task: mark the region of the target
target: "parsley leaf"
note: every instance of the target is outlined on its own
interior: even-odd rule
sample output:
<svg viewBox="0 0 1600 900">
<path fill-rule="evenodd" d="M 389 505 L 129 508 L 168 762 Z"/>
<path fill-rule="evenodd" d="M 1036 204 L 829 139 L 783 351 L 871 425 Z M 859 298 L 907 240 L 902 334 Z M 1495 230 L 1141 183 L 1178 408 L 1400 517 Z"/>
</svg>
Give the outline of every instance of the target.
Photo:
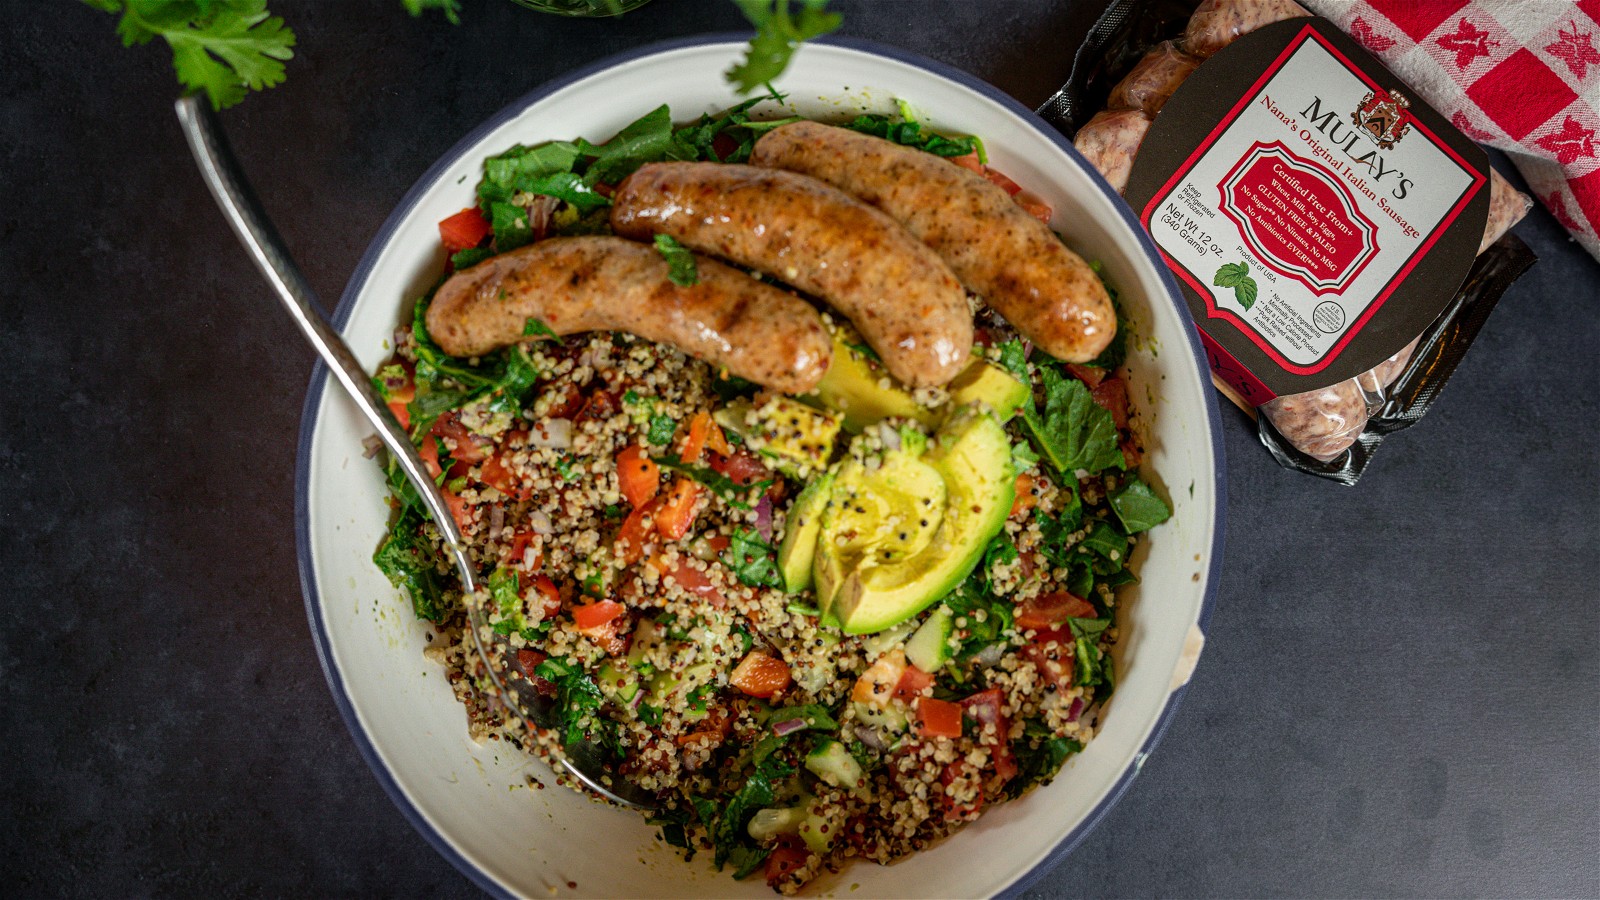
<svg viewBox="0 0 1600 900">
<path fill-rule="evenodd" d="M 417 506 L 407 505 L 402 510 L 374 555 L 373 561 L 395 587 L 404 588 L 410 597 L 417 618 L 438 622 L 444 618 L 444 599 L 441 578 L 436 569 L 436 553 L 420 536 L 419 528 L 424 518 Z"/>
<path fill-rule="evenodd" d="M 827 0 L 795 0 L 801 8 L 796 16 L 790 13 L 791 0 L 734 0 L 746 17 L 757 30 L 749 45 L 744 59 L 726 72 L 725 77 L 741 93 L 747 93 L 781 76 L 799 43 L 835 31 L 842 24 L 842 17 L 837 13 L 825 12 Z"/>
<path fill-rule="evenodd" d="M 654 238 L 654 246 L 669 265 L 668 279 L 675 285 L 682 287 L 689 287 L 698 284 L 698 273 L 695 259 L 691 251 L 668 234 L 657 234 Z"/>
<path fill-rule="evenodd" d="M 261 90 L 281 84 L 285 76 L 284 61 L 292 58 L 296 37 L 279 17 L 270 16 L 263 0 L 234 0 L 226 3 L 197 0 L 97 0 L 92 5 L 106 12 L 123 12 L 116 29 L 125 47 L 144 45 L 159 36 L 170 45 L 177 79 L 188 89 L 205 92 L 214 109 L 224 109 L 240 102 L 248 90 Z"/>
<path fill-rule="evenodd" d="M 779 587 L 782 583 L 772 547 L 761 539 L 758 533 L 750 529 L 739 529 L 730 535 L 729 549 L 721 556 L 722 561 L 741 582 L 752 587 Z"/>
<path fill-rule="evenodd" d="M 1029 378 L 1026 350 L 1021 340 L 1013 338 L 999 345 L 1000 356 L 997 362 L 999 366 L 1017 377 L 1026 384 Z"/>
<path fill-rule="evenodd" d="M 608 736 L 616 724 L 599 713 L 604 699 L 597 684 L 584 673 L 581 666 L 552 657 L 540 663 L 534 671 L 557 687 L 557 704 L 561 717 L 561 729 L 564 744 L 575 745 L 588 733 L 597 738 L 597 743 L 606 744 Z"/>
<path fill-rule="evenodd" d="M 1246 310 L 1251 308 L 1256 299 L 1258 287 L 1256 282 L 1250 275 L 1250 268 L 1247 262 L 1225 263 L 1216 272 L 1213 282 L 1215 286 L 1233 289 L 1236 301 Z"/>
<path fill-rule="evenodd" d="M 670 443 L 677 430 L 677 423 L 670 417 L 664 414 L 655 414 L 650 417 L 646 438 L 651 445 L 665 446 Z"/>
<path fill-rule="evenodd" d="M 546 337 L 560 342 L 560 337 L 537 317 L 529 317 L 525 322 L 522 332 L 523 337 Z"/>
<path fill-rule="evenodd" d="M 1125 469 L 1126 463 L 1118 444 L 1118 433 L 1112 414 L 1095 403 L 1088 388 L 1081 381 L 1061 375 L 1053 366 L 1040 366 L 1039 370 L 1043 384 L 1046 402 L 1043 415 L 1032 405 L 1023 410 L 1024 422 L 1040 453 L 1062 476 L 1070 478 L 1079 468 L 1093 473 L 1110 468 Z"/>
<path fill-rule="evenodd" d="M 960 157 L 976 152 L 976 138 L 969 136 L 951 138 L 931 132 L 923 132 L 920 122 L 905 120 L 897 121 L 887 116 L 875 114 L 863 114 L 843 126 L 849 129 L 886 139 L 898 144 L 914 147 L 942 157 Z"/>
<path fill-rule="evenodd" d="M 1110 495 L 1108 501 L 1126 533 L 1130 535 L 1147 530 L 1167 520 L 1171 514 L 1166 504 L 1140 479 L 1135 477 Z"/>
</svg>

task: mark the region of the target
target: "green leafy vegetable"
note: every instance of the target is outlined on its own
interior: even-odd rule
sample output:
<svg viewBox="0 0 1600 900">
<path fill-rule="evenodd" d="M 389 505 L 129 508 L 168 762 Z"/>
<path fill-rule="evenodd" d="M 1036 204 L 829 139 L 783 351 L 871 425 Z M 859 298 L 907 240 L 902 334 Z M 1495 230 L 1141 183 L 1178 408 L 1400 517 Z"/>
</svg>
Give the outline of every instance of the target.
<svg viewBox="0 0 1600 900">
<path fill-rule="evenodd" d="M 664 414 L 655 414 L 650 417 L 646 438 L 651 445 L 666 446 L 672 439 L 677 429 L 677 423 L 670 417 Z"/>
<path fill-rule="evenodd" d="M 1257 296 L 1258 285 L 1250 275 L 1250 268 L 1247 262 L 1236 263 L 1224 263 L 1216 272 L 1213 282 L 1215 286 L 1233 289 L 1236 301 L 1246 310 L 1251 308 Z"/>
<path fill-rule="evenodd" d="M 760 809 L 770 805 L 776 797 L 776 787 L 795 770 L 774 756 L 770 756 L 755 766 L 745 781 L 719 812 L 712 801 L 696 797 L 690 799 L 710 834 L 714 849 L 714 861 L 719 871 L 730 858 L 737 847 L 744 845 L 748 820 Z"/>
<path fill-rule="evenodd" d="M 1128 337 L 1132 328 L 1131 323 L 1125 316 L 1118 292 L 1104 277 L 1102 265 L 1097 260 L 1091 263 L 1092 269 L 1100 279 L 1112 302 L 1116 317 L 1117 329 L 1110 342 L 1097 358 L 1087 365 L 1114 371 L 1125 362 Z"/>
<path fill-rule="evenodd" d="M 442 621 L 445 607 L 442 580 L 436 569 L 436 555 L 431 546 L 418 534 L 423 518 L 419 506 L 404 506 L 374 555 L 373 561 L 395 587 L 405 589 L 410 596 L 414 612 L 420 618 L 435 622 Z"/>
<path fill-rule="evenodd" d="M 432 9 L 440 10 L 451 25 L 459 25 L 459 0 L 401 0 L 402 4 L 412 17 L 420 17 L 425 10 Z"/>
<path fill-rule="evenodd" d="M 947 157 L 960 157 L 976 152 L 976 139 L 970 136 L 951 138 L 931 132 L 924 132 L 920 123 L 913 121 L 897 121 L 887 116 L 865 113 L 843 126 L 849 129 L 883 138 L 902 145 L 915 147 L 936 155 Z"/>
<path fill-rule="evenodd" d="M 1041 455 L 1065 478 L 1070 479 L 1079 468 L 1094 473 L 1109 468 L 1123 469 L 1127 465 L 1118 444 L 1118 433 L 1112 414 L 1095 403 L 1088 388 L 1079 380 L 1061 375 L 1054 366 L 1038 366 L 1045 392 L 1045 408 L 1042 415 L 1032 404 L 1023 411 L 1024 421 Z"/>
<path fill-rule="evenodd" d="M 1024 738 L 1012 745 L 1019 771 L 1018 776 L 1007 783 L 1006 790 L 1008 798 L 1013 799 L 1033 785 L 1047 782 L 1054 778 L 1068 757 L 1082 750 L 1082 744 L 1074 739 L 1056 736 L 1039 720 L 1030 720 L 1024 724 Z"/>
<path fill-rule="evenodd" d="M 451 265 L 457 271 L 465 270 L 478 263 L 495 255 L 492 249 L 485 247 L 473 247 L 451 254 Z"/>
<path fill-rule="evenodd" d="M 657 234 L 654 238 L 654 246 L 669 265 L 669 280 L 674 284 L 681 287 L 689 287 L 698 284 L 698 273 L 695 259 L 691 251 L 669 235 Z"/>
<path fill-rule="evenodd" d="M 729 547 L 720 558 L 731 572 L 744 584 L 755 587 L 780 587 L 783 583 L 776 561 L 774 549 L 760 538 L 759 534 L 750 529 L 738 529 L 731 534 Z"/>
<path fill-rule="evenodd" d="M 761 867 L 771 852 L 771 848 L 755 847 L 741 844 L 730 850 L 729 861 L 734 867 L 733 877 L 737 880 L 741 880 L 752 874 Z"/>
<path fill-rule="evenodd" d="M 1095 521 L 1089 532 L 1079 544 L 1080 549 L 1094 554 L 1104 560 L 1102 575 L 1122 569 L 1126 564 L 1129 546 L 1128 539 L 1105 521 Z"/>
<path fill-rule="evenodd" d="M 537 317 L 528 317 L 525 322 L 522 332 L 523 337 L 545 337 L 560 341 L 560 337 Z"/>
<path fill-rule="evenodd" d="M 566 202 L 576 208 L 580 214 L 611 205 L 611 200 L 598 192 L 583 178 L 572 172 L 559 172 L 528 179 L 519 179 L 516 185 L 518 189 L 530 194 L 550 196 Z"/>
<path fill-rule="evenodd" d="M 89 4 L 103 11 L 123 13 L 116 29 L 125 47 L 141 46 L 160 36 L 172 49 L 174 69 L 180 82 L 189 90 L 205 92 L 213 108 L 220 110 L 238 104 L 248 91 L 274 87 L 285 79 L 284 61 L 292 58 L 296 37 L 280 18 L 270 15 L 263 0 L 94 0 Z"/>
<path fill-rule="evenodd" d="M 616 184 L 641 165 L 647 162 L 682 158 L 681 149 L 674 143 L 670 109 L 664 103 L 627 126 L 608 142 L 598 147 L 581 140 L 577 145 L 581 152 L 594 157 L 584 175 L 584 179 L 590 186 L 600 183 Z"/>
<path fill-rule="evenodd" d="M 540 663 L 534 671 L 557 687 L 557 707 L 561 716 L 561 729 L 564 743 L 570 745 L 580 742 L 587 733 L 601 746 L 615 746 L 616 724 L 599 713 L 604 699 L 597 684 L 585 674 L 581 665 L 552 657 Z"/>
<path fill-rule="evenodd" d="M 798 14 L 791 13 L 791 0 L 734 0 L 757 31 L 749 45 L 744 59 L 726 72 L 726 78 L 740 93 L 747 93 L 778 78 L 786 67 L 794 51 L 801 42 L 835 31 L 843 21 L 839 14 L 825 11 L 827 0 L 797 0 Z"/>
<path fill-rule="evenodd" d="M 1135 534 L 1149 529 L 1167 520 L 1171 514 L 1168 507 L 1145 482 L 1135 477 L 1110 495 L 1108 502 L 1127 534 Z"/>
<path fill-rule="evenodd" d="M 773 481 L 769 479 L 747 485 L 741 485 L 730 478 L 709 468 L 684 463 L 675 455 L 654 458 L 661 468 L 685 475 L 707 487 L 737 509 L 750 509 L 750 504 L 740 499 L 749 492 L 765 490 Z"/>
<path fill-rule="evenodd" d="M 997 364 L 1026 383 L 1029 379 L 1028 365 L 1026 355 L 1026 349 L 1021 340 L 1014 338 L 999 345 L 1000 355 Z"/>
</svg>

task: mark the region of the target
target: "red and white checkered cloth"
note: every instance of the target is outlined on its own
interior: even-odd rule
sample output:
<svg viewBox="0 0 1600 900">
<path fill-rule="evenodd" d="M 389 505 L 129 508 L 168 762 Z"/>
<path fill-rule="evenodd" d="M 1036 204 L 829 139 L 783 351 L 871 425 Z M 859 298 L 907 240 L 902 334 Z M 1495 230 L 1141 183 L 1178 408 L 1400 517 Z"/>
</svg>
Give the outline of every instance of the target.
<svg viewBox="0 0 1600 900">
<path fill-rule="evenodd" d="M 1600 259 L 1600 166 L 1596 137 L 1600 120 L 1600 0 L 1300 0 L 1314 12 L 1333 21 L 1373 53 L 1469 137 L 1506 151 L 1543 204 L 1595 258 Z"/>
</svg>

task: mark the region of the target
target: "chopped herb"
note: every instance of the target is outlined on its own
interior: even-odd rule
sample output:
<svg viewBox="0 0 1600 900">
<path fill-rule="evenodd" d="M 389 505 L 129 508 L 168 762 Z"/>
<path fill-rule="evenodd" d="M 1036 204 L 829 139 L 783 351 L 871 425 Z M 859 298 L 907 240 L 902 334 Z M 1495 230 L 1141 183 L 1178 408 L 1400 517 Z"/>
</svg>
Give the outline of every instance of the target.
<svg viewBox="0 0 1600 900">
<path fill-rule="evenodd" d="M 1130 535 L 1145 531 L 1167 520 L 1171 514 L 1167 506 L 1144 481 L 1135 477 L 1110 495 L 1109 504 L 1121 523 L 1125 532 Z"/>
<path fill-rule="evenodd" d="M 763 491 L 772 484 L 772 478 L 746 485 L 741 485 L 725 475 L 708 468 L 684 463 L 675 455 L 654 458 L 655 462 L 664 469 L 685 475 L 709 488 L 730 505 L 739 509 L 750 509 L 751 505 L 741 498 L 751 492 Z"/>
<path fill-rule="evenodd" d="M 405 589 L 410 596 L 413 609 L 418 618 L 436 622 L 443 621 L 445 607 L 444 592 L 436 565 L 436 553 L 430 545 L 420 537 L 418 530 L 423 520 L 419 506 L 404 506 L 374 555 L 373 561 L 395 587 Z"/>
<path fill-rule="evenodd" d="M 1117 428 L 1110 412 L 1096 404 L 1086 386 L 1080 380 L 1063 376 L 1052 366 L 1039 366 L 1046 400 L 1042 415 L 1031 403 L 1023 412 L 1024 421 L 1040 454 L 1065 478 L 1072 478 L 1078 469 L 1095 472 L 1110 468 L 1126 468 L 1126 462 L 1118 444 Z"/>
<path fill-rule="evenodd" d="M 875 114 L 860 115 L 843 127 L 886 139 L 898 144 L 915 147 L 942 157 L 957 157 L 976 152 L 976 139 L 970 136 L 951 138 L 930 132 L 923 132 L 921 124 L 914 121 L 897 121 L 887 116 Z"/>
<path fill-rule="evenodd" d="M 677 429 L 677 423 L 669 416 L 662 414 L 657 414 L 650 417 L 646 438 L 651 445 L 664 446 L 670 443 Z"/>
<path fill-rule="evenodd" d="M 561 477 L 568 482 L 574 481 L 582 476 L 583 470 L 576 460 L 569 454 L 556 460 L 554 464 Z"/>
<path fill-rule="evenodd" d="M 557 707 L 561 716 L 561 730 L 564 744 L 571 745 L 579 743 L 587 734 L 604 746 L 613 741 L 616 724 L 599 713 L 604 699 L 599 688 L 578 663 L 566 662 L 552 657 L 540 663 L 534 671 L 557 687 Z"/>
<path fill-rule="evenodd" d="M 456 252 L 451 257 L 451 264 L 454 270 L 461 271 L 469 268 L 478 263 L 495 255 L 492 249 L 485 247 L 473 247 Z"/>
<path fill-rule="evenodd" d="M 725 73 L 727 79 L 740 93 L 747 93 L 780 77 L 799 43 L 835 31 L 843 23 L 840 14 L 824 11 L 828 0 L 795 0 L 800 9 L 797 14 L 791 14 L 791 0 L 734 0 L 757 31 L 750 42 L 744 59 Z"/>
<path fill-rule="evenodd" d="M 522 332 L 523 337 L 545 337 L 558 341 L 562 340 L 557 334 L 538 318 L 534 317 L 528 317 L 525 322 Z"/>
<path fill-rule="evenodd" d="M 1026 349 L 1020 339 L 1011 339 L 999 345 L 1000 355 L 997 364 L 1026 384 L 1029 379 Z"/>
<path fill-rule="evenodd" d="M 688 287 L 698 284 L 698 274 L 695 258 L 691 251 L 669 235 L 657 234 L 654 238 L 655 247 L 668 264 L 669 271 L 668 278 L 675 286 Z"/>
<path fill-rule="evenodd" d="M 761 539 L 759 534 L 750 529 L 739 529 L 730 534 L 730 545 L 721 557 L 723 562 L 742 583 L 754 587 L 780 587 L 782 582 L 773 548 Z"/>
</svg>

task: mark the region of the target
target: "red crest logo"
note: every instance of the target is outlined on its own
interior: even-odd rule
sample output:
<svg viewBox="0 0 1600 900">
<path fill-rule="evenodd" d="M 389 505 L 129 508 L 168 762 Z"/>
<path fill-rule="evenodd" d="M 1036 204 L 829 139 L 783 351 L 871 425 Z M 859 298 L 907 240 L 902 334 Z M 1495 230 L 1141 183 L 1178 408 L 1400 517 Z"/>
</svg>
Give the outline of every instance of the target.
<svg viewBox="0 0 1600 900">
<path fill-rule="evenodd" d="M 1353 123 L 1371 137 L 1381 149 L 1392 149 L 1410 130 L 1413 117 L 1408 110 L 1410 101 L 1396 90 L 1383 93 L 1368 92 L 1352 116 Z"/>
</svg>

